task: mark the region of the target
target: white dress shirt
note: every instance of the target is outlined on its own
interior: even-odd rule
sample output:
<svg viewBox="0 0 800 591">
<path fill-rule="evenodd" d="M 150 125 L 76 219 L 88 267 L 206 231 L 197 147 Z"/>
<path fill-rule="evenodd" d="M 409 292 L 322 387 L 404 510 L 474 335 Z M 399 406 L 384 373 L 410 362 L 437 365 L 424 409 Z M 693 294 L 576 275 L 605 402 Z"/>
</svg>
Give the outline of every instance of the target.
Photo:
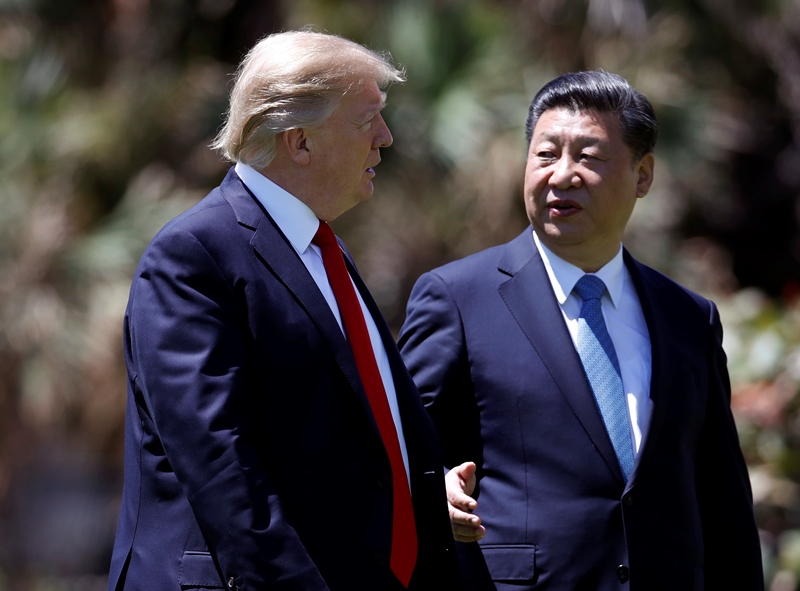
<svg viewBox="0 0 800 591">
<path fill-rule="evenodd" d="M 331 309 L 340 327 L 344 331 L 338 306 L 324 267 L 320 248 L 312 243 L 320 222 L 312 210 L 305 204 L 248 165 L 237 163 L 234 169 L 244 183 L 261 203 L 297 252 Z M 355 284 L 353 286 L 360 303 L 392 415 L 395 424 L 407 475 L 409 476 L 408 457 L 393 378 L 387 354 L 375 322 L 365 304 Z"/>
<path fill-rule="evenodd" d="M 603 315 L 618 358 L 631 422 L 634 448 L 638 454 L 646 430 L 650 407 L 650 389 L 652 362 L 649 333 L 635 287 L 623 260 L 621 244 L 617 255 L 594 274 L 605 282 L 607 290 L 600 299 Z M 537 235 L 533 232 L 535 242 L 544 264 L 554 292 L 561 308 L 564 319 L 574 344 L 577 340 L 578 319 L 582 302 L 572 291 L 578 280 L 585 274 L 582 270 L 558 257 L 542 244 Z"/>
</svg>

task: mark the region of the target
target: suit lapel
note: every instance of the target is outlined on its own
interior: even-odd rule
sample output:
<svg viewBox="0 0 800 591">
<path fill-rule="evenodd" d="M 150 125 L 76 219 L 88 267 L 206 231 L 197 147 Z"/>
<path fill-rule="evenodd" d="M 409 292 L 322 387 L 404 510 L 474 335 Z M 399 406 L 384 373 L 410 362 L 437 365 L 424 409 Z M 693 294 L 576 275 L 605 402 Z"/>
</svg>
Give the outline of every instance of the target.
<svg viewBox="0 0 800 591">
<path fill-rule="evenodd" d="M 410 377 L 396 346 L 395 339 L 380 310 L 362 279 L 347 249 L 343 245 L 343 250 L 345 254 L 345 259 L 350 275 L 378 329 L 384 348 L 386 352 L 395 386 L 395 391 L 401 415 L 405 409 L 409 391 L 416 392 L 416 387 Z M 405 435 L 407 442 L 413 437 L 413 433 L 409 433 Z"/>
<path fill-rule="evenodd" d="M 397 363 L 403 364 L 396 347 L 394 338 L 377 304 L 372 297 L 366 285 L 361 277 L 349 252 L 340 240 L 345 257 L 346 264 L 351 277 L 378 329 L 383 345 L 388 357 L 393 375 L 394 376 L 398 375 L 397 367 Z M 407 370 L 403 369 L 402 374 L 407 374 Z"/>
<path fill-rule="evenodd" d="M 379 331 L 383 345 L 387 355 L 394 380 L 399 408 L 403 409 L 409 392 L 416 393 L 416 387 L 408 372 L 397 347 L 395 339 L 379 308 L 362 279 L 347 249 L 343 246 L 348 270 L 361 296 Z"/>
<path fill-rule="evenodd" d="M 682 319 L 679 314 L 673 312 L 673 301 L 663 296 L 663 278 L 637 261 L 625 250 L 624 259 L 635 286 L 648 330 L 651 344 L 651 355 L 650 406 L 647 427 L 631 480 L 635 480 L 640 465 L 645 465 L 658 442 L 667 414 L 666 406 L 670 399 L 670 389 L 686 387 L 674 381 L 680 379 L 681 372 L 676 372 L 676 368 L 690 367 L 697 357 L 685 349 L 689 344 L 684 335 L 676 334 Z"/>
<path fill-rule="evenodd" d="M 624 248 L 623 253 L 624 261 L 635 287 L 645 320 L 651 345 L 651 374 L 649 398 L 650 402 L 646 430 L 642 435 L 642 440 L 630 480 L 631 484 L 635 482 L 639 468 L 648 453 L 648 448 L 652 448 L 652 444 L 648 444 L 657 434 L 661 427 L 660 414 L 656 412 L 661 406 L 655 401 L 662 396 L 657 385 L 660 381 L 658 377 L 668 365 L 664 356 L 664 349 L 659 342 L 658 335 L 665 335 L 664 317 L 654 313 L 653 299 L 655 295 L 655 288 L 644 280 L 638 263 Z"/>
<path fill-rule="evenodd" d="M 443 463 L 440 457 L 431 453 L 431 449 L 438 449 L 439 443 L 435 430 L 423 405 L 415 384 L 408 371 L 397 347 L 395 339 L 379 308 L 360 276 L 346 247 L 342 245 L 347 265 L 352 278 L 376 324 L 389 361 L 390 368 L 394 382 L 396 398 L 403 426 L 403 435 L 408 456 L 412 490 L 419 490 L 418 486 L 423 486 L 421 479 L 427 482 Z M 407 429 L 406 425 L 415 425 L 414 429 Z"/>
<path fill-rule="evenodd" d="M 672 290 L 667 288 L 671 283 L 661 274 L 638 262 L 625 250 L 625 264 L 630 272 L 642 309 L 650 338 L 650 345 L 652 361 L 650 379 L 650 409 L 647 426 L 631 479 L 633 483 L 641 466 L 645 466 L 656 449 L 670 412 L 669 404 L 677 404 L 675 393 L 684 391 L 688 388 L 686 375 L 694 368 L 703 362 L 703 354 L 694 349 L 699 345 L 684 333 L 685 317 Z"/>
<path fill-rule="evenodd" d="M 221 187 L 223 195 L 233 208 L 239 224 L 254 231 L 250 243 L 260 259 L 287 289 L 306 312 L 330 346 L 331 353 L 362 404 L 377 436 L 380 436 L 350 348 L 328 304 L 305 266 L 288 240 L 231 168 Z"/>
<path fill-rule="evenodd" d="M 535 351 L 542 361 L 575 415 L 616 478 L 623 479 L 616 455 L 603 423 L 581 363 L 563 319 L 562 311 L 555 297 L 543 263 L 533 241 L 532 231 L 529 227 L 517 238 L 508 244 L 497 270 L 511 278 L 499 284 L 499 293 Z"/>
</svg>

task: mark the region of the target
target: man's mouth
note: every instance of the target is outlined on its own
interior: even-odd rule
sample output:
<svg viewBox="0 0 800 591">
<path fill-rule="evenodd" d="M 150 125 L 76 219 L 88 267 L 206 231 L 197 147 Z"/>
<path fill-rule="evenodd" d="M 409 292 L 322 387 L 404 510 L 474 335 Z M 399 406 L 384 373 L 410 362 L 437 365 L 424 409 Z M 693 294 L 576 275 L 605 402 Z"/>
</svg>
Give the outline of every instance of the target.
<svg viewBox="0 0 800 591">
<path fill-rule="evenodd" d="M 572 208 L 572 206 L 568 204 L 564 203 L 556 203 L 549 206 L 555 209 L 560 209 L 558 210 Z"/>
<path fill-rule="evenodd" d="M 578 204 L 570 200 L 555 200 L 547 203 L 547 207 L 551 210 L 555 210 L 557 212 L 562 212 L 564 213 L 573 212 L 581 209 Z"/>
</svg>

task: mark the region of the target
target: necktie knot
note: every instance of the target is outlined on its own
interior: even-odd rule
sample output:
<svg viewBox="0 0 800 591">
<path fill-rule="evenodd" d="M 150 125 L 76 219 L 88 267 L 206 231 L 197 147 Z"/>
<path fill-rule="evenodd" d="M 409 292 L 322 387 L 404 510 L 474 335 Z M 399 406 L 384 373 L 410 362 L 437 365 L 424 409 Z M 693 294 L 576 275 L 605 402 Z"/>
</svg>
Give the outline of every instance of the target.
<svg viewBox="0 0 800 591">
<path fill-rule="evenodd" d="M 605 291 L 606 287 L 605 283 L 598 277 L 594 275 L 584 274 L 576 284 L 573 291 L 579 295 L 584 302 L 590 299 L 600 299 Z"/>
<path fill-rule="evenodd" d="M 311 243 L 313 243 L 321 248 L 327 247 L 333 245 L 338 245 L 335 235 L 328 223 L 321 220 L 318 229 Z"/>
</svg>

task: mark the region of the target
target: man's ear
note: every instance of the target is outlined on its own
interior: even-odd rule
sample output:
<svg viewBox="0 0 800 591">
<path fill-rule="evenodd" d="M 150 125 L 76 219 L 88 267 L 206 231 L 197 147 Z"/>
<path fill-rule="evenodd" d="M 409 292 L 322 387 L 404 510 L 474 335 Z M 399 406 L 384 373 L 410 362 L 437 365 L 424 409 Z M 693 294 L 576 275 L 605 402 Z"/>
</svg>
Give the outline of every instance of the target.
<svg viewBox="0 0 800 591">
<path fill-rule="evenodd" d="M 653 153 L 648 153 L 642 158 L 637 167 L 638 178 L 637 187 L 637 198 L 643 198 L 649 191 L 653 182 L 654 176 L 654 157 Z"/>
<path fill-rule="evenodd" d="M 306 130 L 302 128 L 297 128 L 283 131 L 279 139 L 291 160 L 300 165 L 306 165 L 310 162 L 311 156 L 311 141 Z"/>
</svg>

